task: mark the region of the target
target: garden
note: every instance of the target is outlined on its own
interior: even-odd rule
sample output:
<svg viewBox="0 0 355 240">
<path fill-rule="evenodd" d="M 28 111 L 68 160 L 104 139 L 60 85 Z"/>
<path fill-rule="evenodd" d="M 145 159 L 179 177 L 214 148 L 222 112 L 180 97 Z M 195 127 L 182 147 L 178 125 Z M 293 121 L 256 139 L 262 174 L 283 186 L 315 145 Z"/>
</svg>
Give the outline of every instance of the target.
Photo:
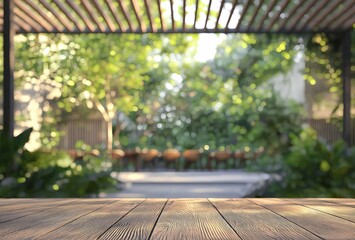
<svg viewBox="0 0 355 240">
<path fill-rule="evenodd" d="M 109 35 L 93 34 L 82 35 L 52 34 L 20 34 L 15 37 L 16 58 L 15 75 L 18 105 L 16 110 L 17 136 L 8 140 L 0 129 L 0 197 L 67 197 L 98 196 L 101 191 L 114 191 L 118 182 L 111 173 L 123 170 L 116 161 L 127 160 L 127 152 L 136 151 L 140 154 L 152 149 L 158 151 L 156 157 L 164 158 L 159 154 L 170 148 L 179 151 L 179 160 L 185 166 L 187 155 L 182 154 L 187 150 L 197 150 L 202 162 L 198 170 L 208 171 L 208 159 L 220 152 L 228 153 L 230 158 L 236 155 L 239 165 L 228 165 L 227 168 L 235 167 L 247 170 L 280 174 L 283 178 L 269 187 L 265 197 L 355 197 L 355 148 L 348 145 L 340 139 L 330 142 L 323 138 L 304 121 L 316 109 L 312 105 L 328 107 L 327 120 L 338 126 L 341 121 L 341 78 L 339 44 L 337 35 L 316 34 L 301 36 L 287 35 L 220 34 L 209 36 L 209 44 L 203 49 L 203 35 L 191 34 L 142 34 Z M 58 127 L 64 125 L 74 116 L 85 119 L 93 115 L 98 116 L 105 124 L 105 130 L 94 134 L 105 136 L 101 145 L 91 145 L 82 140 L 76 143 L 74 152 L 93 153 L 73 156 L 69 150 L 61 147 L 61 139 L 67 134 Z M 283 82 L 295 81 L 289 73 L 302 59 L 305 64 L 299 84 L 303 84 L 309 89 L 321 87 L 323 91 L 316 91 L 311 102 L 307 96 L 303 103 L 286 97 L 280 83 L 271 81 L 277 75 L 283 76 Z"/>
</svg>

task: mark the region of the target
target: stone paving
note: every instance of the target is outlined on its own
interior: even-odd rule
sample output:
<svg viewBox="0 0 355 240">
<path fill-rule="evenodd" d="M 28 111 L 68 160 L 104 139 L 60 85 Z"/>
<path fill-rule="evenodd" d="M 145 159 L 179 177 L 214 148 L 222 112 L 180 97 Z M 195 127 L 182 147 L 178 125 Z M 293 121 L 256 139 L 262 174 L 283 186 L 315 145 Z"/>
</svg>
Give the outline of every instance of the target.
<svg viewBox="0 0 355 240">
<path fill-rule="evenodd" d="M 101 194 L 100 197 L 139 198 L 207 198 L 231 198 L 252 197 L 264 191 L 271 179 L 271 176 L 265 173 L 252 173 L 239 170 L 229 170 L 231 171 L 195 172 L 191 171 L 187 172 L 125 172 L 114 174 L 121 181 L 121 191 L 115 193 Z"/>
</svg>

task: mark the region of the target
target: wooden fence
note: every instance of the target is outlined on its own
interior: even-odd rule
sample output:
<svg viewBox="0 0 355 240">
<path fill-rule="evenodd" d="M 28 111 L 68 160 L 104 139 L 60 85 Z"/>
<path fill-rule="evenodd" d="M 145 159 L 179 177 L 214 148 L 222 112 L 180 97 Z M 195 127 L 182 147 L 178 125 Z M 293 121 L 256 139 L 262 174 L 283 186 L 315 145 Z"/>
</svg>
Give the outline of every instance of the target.
<svg viewBox="0 0 355 240">
<path fill-rule="evenodd" d="M 340 126 L 341 126 L 341 119 L 336 119 L 333 121 L 328 120 L 330 119 L 307 119 L 303 121 L 308 124 L 317 131 L 318 137 L 324 140 L 329 143 L 332 143 L 342 138 L 342 128 L 338 126 L 334 122 L 338 121 Z M 355 119 L 352 119 L 351 124 L 351 145 L 354 146 L 355 144 Z"/>
<path fill-rule="evenodd" d="M 77 141 L 81 140 L 92 147 L 104 147 L 106 144 L 107 135 L 106 132 L 106 124 L 104 120 L 100 119 L 72 119 L 63 124 L 59 126 L 63 134 L 60 142 L 58 147 L 61 149 L 74 149 Z M 319 137 L 323 139 L 328 143 L 332 143 L 342 138 L 342 134 L 341 130 L 335 124 L 331 122 L 327 119 L 307 119 L 303 121 L 308 124 L 317 131 Z M 351 145 L 355 145 L 355 119 L 352 119 Z"/>
</svg>

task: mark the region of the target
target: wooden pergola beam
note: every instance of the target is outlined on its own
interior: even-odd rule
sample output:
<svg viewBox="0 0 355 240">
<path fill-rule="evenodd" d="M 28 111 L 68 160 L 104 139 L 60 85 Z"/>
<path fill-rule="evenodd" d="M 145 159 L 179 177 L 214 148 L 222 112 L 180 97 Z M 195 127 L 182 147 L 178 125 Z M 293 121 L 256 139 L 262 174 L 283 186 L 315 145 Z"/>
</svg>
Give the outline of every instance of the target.
<svg viewBox="0 0 355 240">
<path fill-rule="evenodd" d="M 68 20 L 60 15 L 49 3 L 45 0 L 40 0 L 40 4 L 45 8 L 52 13 L 55 18 L 64 26 L 65 30 L 69 31 L 73 31 L 75 28 L 70 24 Z"/>
<path fill-rule="evenodd" d="M 324 9 L 319 11 L 321 12 L 318 12 L 317 16 L 312 19 L 311 20 L 308 25 L 309 30 L 310 29 L 312 29 L 325 19 L 333 9 L 336 9 L 341 3 L 341 1 L 332 1 L 331 4 L 327 5 L 323 8 Z M 305 30 L 305 28 L 308 26 L 305 26 L 300 30 Z"/>
<path fill-rule="evenodd" d="M 275 8 L 274 7 L 279 0 L 271 0 L 271 3 L 269 3 L 267 9 L 260 20 L 258 26 L 257 25 L 256 30 L 260 31 L 262 27 L 271 10 Z"/>
<path fill-rule="evenodd" d="M 196 30 L 196 26 L 198 15 L 199 4 L 199 0 L 196 0 L 195 5 L 195 11 L 194 20 L 193 29 Z"/>
<path fill-rule="evenodd" d="M 27 23 L 31 26 L 32 29 L 39 32 L 43 31 L 43 29 L 39 23 L 35 21 L 27 15 L 23 13 L 23 12 L 16 8 L 14 8 L 13 11 L 19 19 Z"/>
<path fill-rule="evenodd" d="M 186 0 L 183 0 L 183 22 L 182 27 L 185 31 L 186 29 Z"/>
<path fill-rule="evenodd" d="M 242 23 L 246 13 L 248 11 L 250 4 L 251 6 L 251 2 L 252 1 L 248 0 L 243 9 L 240 17 L 238 21 L 238 23 L 235 29 L 235 33 L 236 32 L 240 31 L 241 23 Z"/>
<path fill-rule="evenodd" d="M 343 6 L 342 9 L 335 13 L 327 17 L 324 21 L 320 23 L 320 27 L 322 30 L 322 28 L 327 26 L 331 24 L 331 23 L 335 21 L 340 17 L 347 11 L 354 6 L 352 1 L 347 1 L 346 3 L 341 6 Z M 337 5 L 339 9 L 339 7 L 342 5 Z"/>
<path fill-rule="evenodd" d="M 58 24 L 46 15 L 39 6 L 32 1 L 24 0 L 22 1 L 29 6 L 38 13 L 40 17 L 47 21 L 47 23 L 51 26 L 54 31 L 62 31 L 65 29 L 60 25 Z M 17 2 L 16 5 L 20 4 L 19 3 L 19 1 L 15 1 Z"/>
<path fill-rule="evenodd" d="M 354 5 L 350 8 L 343 14 L 333 22 L 329 25 L 330 30 L 331 29 L 335 29 L 341 27 L 342 24 L 352 18 L 354 18 L 355 12 L 355 5 Z"/>
<path fill-rule="evenodd" d="M 278 27 L 279 30 L 283 30 L 290 19 L 294 17 L 294 15 L 296 12 L 305 1 L 306 0 L 300 0 L 300 1 L 297 5 L 293 6 L 292 10 L 289 12 L 288 17 L 284 19 Z"/>
<path fill-rule="evenodd" d="M 49 32 L 56 30 L 42 18 L 36 14 L 31 14 L 31 9 L 21 1 L 16 1 L 16 7 L 23 13 L 23 17 L 25 15 L 27 15 L 29 19 L 31 19 L 36 22 L 37 22 L 39 26 Z"/>
<path fill-rule="evenodd" d="M 91 20 L 91 21 L 95 23 L 100 31 L 105 31 L 106 29 L 106 27 L 98 20 L 98 16 L 96 15 L 94 10 L 92 6 L 89 1 L 81 1 L 81 4 Z"/>
<path fill-rule="evenodd" d="M 220 6 L 217 18 L 215 25 L 215 29 L 218 29 L 218 26 L 221 15 L 225 2 L 225 0 L 222 0 Z"/>
<path fill-rule="evenodd" d="M 129 16 L 128 11 L 126 7 L 122 2 L 123 1 L 117 1 L 119 5 L 120 9 L 123 14 L 126 21 L 127 22 L 129 31 L 133 32 L 133 29 L 131 21 Z"/>
<path fill-rule="evenodd" d="M 102 4 L 99 4 L 97 0 L 92 0 L 93 3 L 95 8 L 96 8 L 97 12 L 102 16 L 107 25 L 110 30 L 110 31 L 115 32 L 116 32 L 116 27 L 110 18 L 107 14 L 103 9 L 101 5 Z M 108 6 L 107 2 L 106 3 Z"/>
<path fill-rule="evenodd" d="M 275 23 L 277 19 L 279 19 L 281 14 L 286 8 L 290 2 L 290 0 L 284 0 L 284 1 L 281 5 L 280 9 L 271 19 L 265 29 L 267 31 L 271 31 L 271 30 Z"/>
<path fill-rule="evenodd" d="M 14 21 L 14 11 L 13 13 L 14 5 L 14 0 L 4 0 L 4 13 L 3 36 L 3 65 L 4 69 L 3 74 L 4 74 L 3 85 L 3 128 L 5 137 L 10 138 L 13 136 L 14 132 L 14 75 L 15 54 L 14 53 L 14 38 L 15 34 Z"/>
<path fill-rule="evenodd" d="M 206 16 L 205 22 L 204 29 L 207 30 L 207 25 L 211 9 L 212 1 L 213 0 L 209 0 L 208 9 Z"/>
<path fill-rule="evenodd" d="M 126 28 L 123 28 L 122 24 L 121 26 L 121 21 L 117 14 L 117 12 L 116 12 L 111 0 L 105 0 L 105 2 L 106 2 L 109 9 L 111 13 L 111 14 L 116 22 L 121 32 L 125 32 L 126 30 Z"/>
<path fill-rule="evenodd" d="M 258 5 L 254 11 L 253 15 L 252 16 L 251 20 L 250 20 L 247 28 L 250 30 L 251 29 L 257 15 L 264 1 L 265 0 L 260 0 Z"/>
<path fill-rule="evenodd" d="M 228 29 L 228 26 L 234 13 L 236 7 L 238 3 L 238 0 L 234 0 L 233 3 L 232 8 L 231 10 L 225 26 L 225 30 L 227 33 Z"/>
<path fill-rule="evenodd" d="M 139 6 L 138 2 L 135 0 L 131 0 L 131 5 L 133 6 L 133 10 L 137 20 L 139 27 L 140 31 L 142 32 L 146 32 L 147 30 L 146 26 L 142 20 L 142 19 L 139 13 L 141 12 Z"/>
<path fill-rule="evenodd" d="M 290 30 L 295 28 L 298 23 L 299 25 L 301 18 L 303 18 L 305 14 L 305 13 L 311 9 L 317 2 L 319 0 L 311 0 L 313 1 L 309 1 L 307 6 L 306 6 L 302 11 L 300 7 L 300 11 L 301 10 L 298 15 L 295 15 L 295 17 L 292 23 L 291 23 L 287 26 L 286 27 L 287 29 L 291 29 Z"/>
<path fill-rule="evenodd" d="M 61 1 L 62 0 L 52 0 L 59 9 L 59 10 L 63 12 L 66 17 L 72 22 L 79 31 L 85 31 L 85 30 L 79 23 L 77 19 L 73 17 L 71 13 L 70 13 L 66 7 Z"/>
<path fill-rule="evenodd" d="M 345 32 L 342 38 L 342 77 L 343 97 L 343 138 L 346 143 L 350 146 L 351 142 L 351 30 L 347 30 L 349 31 Z"/>
<path fill-rule="evenodd" d="M 159 17 L 161 25 L 161 31 L 164 32 L 166 31 L 166 24 L 163 17 L 163 14 L 160 0 L 157 0 L 158 9 L 159 13 Z"/>
<path fill-rule="evenodd" d="M 318 6 L 317 6 L 313 9 L 313 13 L 310 15 L 309 15 L 307 20 L 301 25 L 296 28 L 300 29 L 303 29 L 308 26 L 308 25 L 315 17 L 319 12 L 320 11 L 325 7 L 323 6 L 326 6 L 330 0 L 324 0 L 320 2 L 319 2 Z"/>
<path fill-rule="evenodd" d="M 173 0 L 170 0 L 170 4 L 171 16 L 172 25 L 172 29 L 175 30 L 175 26 L 174 11 L 173 7 L 174 3 Z"/>
<path fill-rule="evenodd" d="M 146 12 L 147 12 L 149 22 L 151 30 L 153 33 L 156 32 L 156 28 L 153 17 L 152 18 L 152 14 L 150 10 L 151 8 L 151 0 L 144 0 Z"/>
<path fill-rule="evenodd" d="M 74 11 L 81 19 L 89 30 L 92 32 L 95 32 L 95 27 L 89 19 L 83 13 L 80 8 L 74 1 L 70 0 L 66 0 L 66 2 Z"/>
</svg>

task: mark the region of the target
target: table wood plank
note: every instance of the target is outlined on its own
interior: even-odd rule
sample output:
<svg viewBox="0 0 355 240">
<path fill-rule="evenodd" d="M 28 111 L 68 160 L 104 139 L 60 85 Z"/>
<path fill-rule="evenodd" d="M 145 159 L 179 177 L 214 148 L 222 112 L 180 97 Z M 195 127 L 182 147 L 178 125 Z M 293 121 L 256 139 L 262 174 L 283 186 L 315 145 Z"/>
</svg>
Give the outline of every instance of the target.
<svg viewBox="0 0 355 240">
<path fill-rule="evenodd" d="M 320 201 L 316 199 L 287 199 L 287 201 L 291 201 L 291 202 L 305 206 L 323 212 L 348 220 L 355 223 L 355 209 L 349 206 L 341 205 L 334 203 L 322 201 Z"/>
<path fill-rule="evenodd" d="M 313 233 L 320 237 L 327 239 L 354 239 L 355 233 L 355 224 L 353 223 L 328 214 L 286 201 L 278 199 L 256 199 L 250 199 L 250 200 L 280 215 L 289 220 Z"/>
<path fill-rule="evenodd" d="M 102 235 L 101 235 L 99 239 L 148 239 L 163 208 L 167 200 L 168 199 L 148 199 L 135 208 L 120 220 L 117 222 Z"/>
<path fill-rule="evenodd" d="M 352 207 L 355 207 L 355 199 L 343 198 L 319 198 L 321 199 L 316 199 L 319 200 L 329 202 L 335 203 L 337 204 L 344 205 Z"/>
<path fill-rule="evenodd" d="M 122 200 L 116 201 L 84 216 L 57 229 L 49 233 L 42 236 L 37 239 L 54 239 L 58 238 L 63 239 L 96 239 L 114 224 L 128 213 L 137 206 L 145 200 L 141 199 L 131 199 L 129 200 Z"/>
<path fill-rule="evenodd" d="M 212 203 L 224 217 L 228 223 L 232 226 L 242 239 L 261 239 L 265 240 L 270 239 L 321 239 L 295 224 L 268 210 L 245 199 L 231 199 L 227 200 L 223 199 L 209 199 Z"/>
<path fill-rule="evenodd" d="M 42 200 L 40 201 L 29 201 L 29 203 L 23 202 L 17 204 L 7 205 L 2 205 L 0 208 L 0 223 L 6 222 L 9 221 L 23 217 L 34 213 L 39 212 L 62 205 L 66 204 L 70 204 L 76 200 L 71 200 L 59 199 L 61 200 L 54 199 L 56 200 L 51 200 L 50 202 Z"/>
<path fill-rule="evenodd" d="M 41 212 L 32 214 L 9 222 L 1 223 L 0 226 L 0 233 L 1 239 L 29 239 L 41 236 L 51 231 L 52 231 L 65 224 L 75 220 L 78 218 L 106 205 L 113 202 L 112 200 L 94 199 L 88 199 L 76 202 L 75 202 L 68 205 L 64 205 Z"/>
<path fill-rule="evenodd" d="M 151 239 L 225 239 L 223 240 L 232 239 L 240 239 L 236 233 L 233 230 L 224 220 L 212 205 L 207 199 L 175 199 L 173 200 L 169 200 L 152 234 Z"/>
</svg>

